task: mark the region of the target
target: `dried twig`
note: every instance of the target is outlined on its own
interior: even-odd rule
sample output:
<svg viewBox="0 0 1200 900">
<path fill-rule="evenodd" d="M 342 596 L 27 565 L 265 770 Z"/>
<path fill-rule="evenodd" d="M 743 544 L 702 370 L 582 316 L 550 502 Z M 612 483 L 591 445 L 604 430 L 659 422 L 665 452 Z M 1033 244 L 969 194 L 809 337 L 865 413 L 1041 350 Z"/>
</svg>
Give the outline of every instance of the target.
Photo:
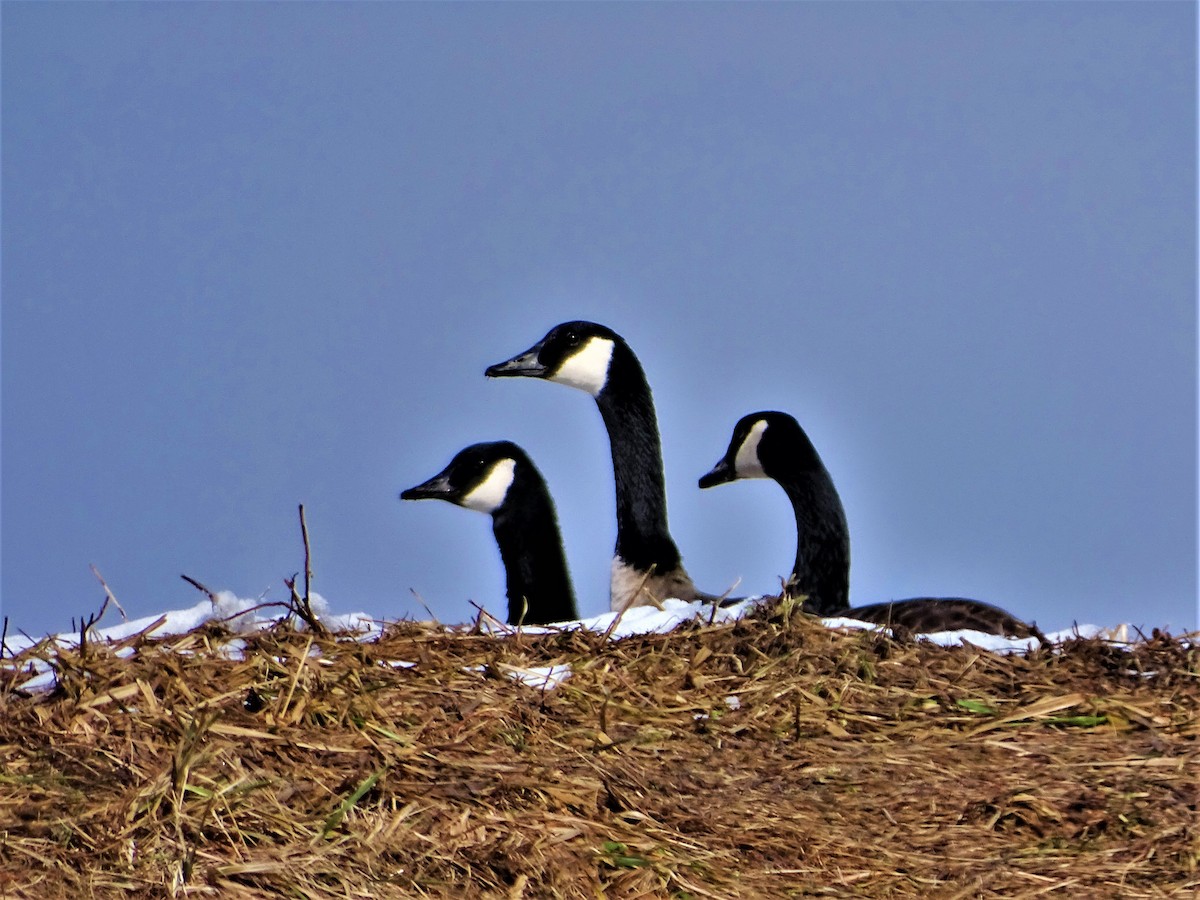
<svg viewBox="0 0 1200 900">
<path fill-rule="evenodd" d="M 421 606 L 424 608 L 429 617 L 429 621 L 436 624 L 440 624 L 438 618 L 430 608 L 421 595 L 415 590 L 410 587 L 410 592 Z"/>
<path fill-rule="evenodd" d="M 106 594 L 106 599 L 99 612 L 94 618 L 96 622 L 102 617 L 107 606 L 111 602 L 115 606 L 121 616 L 122 621 L 128 621 L 127 615 L 95 565 L 93 563 L 90 567 L 93 574 L 101 584 Z"/>
<path fill-rule="evenodd" d="M 296 587 L 297 574 L 283 581 L 289 588 L 294 611 L 314 634 L 323 635 L 329 633 L 312 609 L 311 602 L 311 585 L 313 576 L 311 548 L 304 506 L 299 504 L 299 517 L 304 550 L 305 565 L 304 570 L 304 593 L 301 597 Z"/>
<path fill-rule="evenodd" d="M 711 606 L 708 623 L 710 625 L 715 624 L 715 619 L 718 609 L 726 605 L 726 601 L 741 583 L 740 575 L 728 589 L 720 595 L 713 597 L 710 602 Z M 727 605 L 733 605 L 733 600 Z"/>
<path fill-rule="evenodd" d="M 216 594 L 204 584 L 193 578 L 185 574 L 181 574 L 181 578 L 194 587 L 199 590 L 207 596 L 211 602 L 215 604 L 217 600 Z"/>
<path fill-rule="evenodd" d="M 483 633 L 483 622 L 485 618 L 490 620 L 502 629 L 507 623 L 490 613 L 486 608 L 470 599 L 469 604 L 477 609 L 477 613 L 472 632 L 475 633 Z M 495 630 L 494 628 L 489 630 Z"/>
<path fill-rule="evenodd" d="M 304 505 L 300 503 L 298 507 L 304 553 L 305 564 L 304 573 L 305 577 L 304 586 L 305 590 L 304 597 L 305 604 L 310 606 L 311 596 L 311 583 L 313 575 L 311 560 L 311 551 L 309 535 L 306 520 Z"/>
</svg>

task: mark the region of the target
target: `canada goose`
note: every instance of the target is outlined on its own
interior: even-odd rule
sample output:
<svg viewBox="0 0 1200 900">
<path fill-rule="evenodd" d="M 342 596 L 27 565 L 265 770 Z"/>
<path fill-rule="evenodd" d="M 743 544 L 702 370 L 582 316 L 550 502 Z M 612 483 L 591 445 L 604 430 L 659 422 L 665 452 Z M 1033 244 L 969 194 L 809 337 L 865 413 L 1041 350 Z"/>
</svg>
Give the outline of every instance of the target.
<svg viewBox="0 0 1200 900">
<path fill-rule="evenodd" d="M 848 608 L 850 551 L 848 528 L 839 495 L 819 455 L 804 431 L 793 418 L 781 413 L 759 413 L 745 417 L 737 423 L 727 454 L 712 470 L 700 479 L 699 487 L 706 488 L 744 478 L 771 477 L 783 488 L 792 504 L 797 530 L 796 558 L 788 588 L 790 593 L 806 596 L 805 609 L 821 616 L 833 615 Z M 771 438 L 763 440 L 769 426 Z"/>
<path fill-rule="evenodd" d="M 519 445 L 506 441 L 472 444 L 458 453 L 440 474 L 400 494 L 401 500 L 440 499 L 491 515 L 494 533 L 505 568 L 509 624 L 547 624 L 577 619 L 575 599 L 563 551 L 555 509 L 542 475 Z"/>
<path fill-rule="evenodd" d="M 807 435 L 791 415 L 769 411 L 749 414 L 737 422 L 728 449 L 716 466 L 698 481 L 701 489 L 746 478 L 773 478 L 785 491 L 792 504 L 797 526 L 797 553 L 786 593 L 806 596 L 805 609 L 820 616 L 839 616 L 881 624 L 898 625 L 919 633 L 966 629 L 1018 637 L 1041 636 L 1038 630 L 990 604 L 962 598 L 917 598 L 848 608 L 849 536 L 844 512 L 834 484 Z"/>
<path fill-rule="evenodd" d="M 506 361 L 486 368 L 487 377 L 525 376 L 550 380 L 583 390 L 594 397 L 609 435 L 615 480 L 617 531 L 610 586 L 610 603 L 613 610 L 652 604 L 669 597 L 687 601 L 713 598 L 698 591 L 683 566 L 681 556 L 669 532 L 660 437 L 651 391 L 640 363 L 625 341 L 609 328 L 589 322 L 577 321 L 557 325 L 530 349 Z"/>
</svg>

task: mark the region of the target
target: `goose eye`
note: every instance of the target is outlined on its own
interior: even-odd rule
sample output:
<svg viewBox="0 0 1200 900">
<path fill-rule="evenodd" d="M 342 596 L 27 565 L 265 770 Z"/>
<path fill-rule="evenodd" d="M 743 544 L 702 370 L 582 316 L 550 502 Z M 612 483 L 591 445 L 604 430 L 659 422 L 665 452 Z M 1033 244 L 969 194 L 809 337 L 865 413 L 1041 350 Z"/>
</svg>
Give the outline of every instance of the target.
<svg viewBox="0 0 1200 900">
<path fill-rule="evenodd" d="M 572 347 L 577 346 L 580 342 L 580 338 L 578 333 L 573 330 L 566 332 L 565 338 L 568 345 Z"/>
</svg>

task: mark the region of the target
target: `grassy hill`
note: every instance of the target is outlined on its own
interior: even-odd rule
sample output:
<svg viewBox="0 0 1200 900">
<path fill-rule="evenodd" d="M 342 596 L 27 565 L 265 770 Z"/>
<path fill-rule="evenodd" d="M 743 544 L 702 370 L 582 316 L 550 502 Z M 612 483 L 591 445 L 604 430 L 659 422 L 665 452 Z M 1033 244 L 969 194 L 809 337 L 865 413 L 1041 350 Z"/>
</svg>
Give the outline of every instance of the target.
<svg viewBox="0 0 1200 900">
<path fill-rule="evenodd" d="M 3 661 L 0 677 L 0 897 L 723 897 L 1194 897 L 1200 889 L 1200 648 L 1158 633 L 1128 648 L 1087 639 L 1013 656 L 828 628 L 777 608 L 728 625 L 691 624 L 671 633 L 610 641 L 588 632 L 500 637 L 403 622 L 370 645 L 278 628 L 248 638 L 243 654 L 229 654 L 231 636 L 214 626 L 160 641 L 142 638 L 58 654 L 56 690 L 31 696 L 16 689 L 45 644 Z M 511 679 L 514 668 L 569 663 L 574 674 L 557 688 L 542 691 Z"/>
</svg>

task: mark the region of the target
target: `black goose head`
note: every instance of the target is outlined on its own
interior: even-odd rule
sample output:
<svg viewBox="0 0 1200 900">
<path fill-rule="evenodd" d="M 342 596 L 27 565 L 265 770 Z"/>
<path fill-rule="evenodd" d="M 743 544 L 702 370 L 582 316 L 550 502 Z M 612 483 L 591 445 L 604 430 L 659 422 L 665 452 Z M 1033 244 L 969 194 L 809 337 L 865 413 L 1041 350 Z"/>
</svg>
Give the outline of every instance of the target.
<svg viewBox="0 0 1200 900">
<path fill-rule="evenodd" d="M 748 478 L 770 478 L 780 481 L 802 473 L 823 467 L 820 458 L 805 432 L 792 416 L 778 411 L 763 411 L 747 415 L 738 421 L 725 454 L 712 470 L 699 479 L 699 487 L 706 488 Z"/>
<path fill-rule="evenodd" d="M 530 465 L 527 457 L 518 445 L 508 441 L 477 443 L 461 450 L 441 472 L 425 482 L 402 492 L 399 497 L 404 500 L 439 499 L 467 508 L 491 514 L 503 507 L 518 469 Z"/>
<path fill-rule="evenodd" d="M 606 326 L 584 321 L 572 321 L 555 326 L 541 340 L 528 350 L 506 361 L 487 367 L 485 374 L 490 377 L 508 377 L 521 376 L 547 379 L 580 389 L 596 398 L 608 384 L 610 368 L 614 353 L 619 347 L 628 352 L 622 338 Z"/>
</svg>

